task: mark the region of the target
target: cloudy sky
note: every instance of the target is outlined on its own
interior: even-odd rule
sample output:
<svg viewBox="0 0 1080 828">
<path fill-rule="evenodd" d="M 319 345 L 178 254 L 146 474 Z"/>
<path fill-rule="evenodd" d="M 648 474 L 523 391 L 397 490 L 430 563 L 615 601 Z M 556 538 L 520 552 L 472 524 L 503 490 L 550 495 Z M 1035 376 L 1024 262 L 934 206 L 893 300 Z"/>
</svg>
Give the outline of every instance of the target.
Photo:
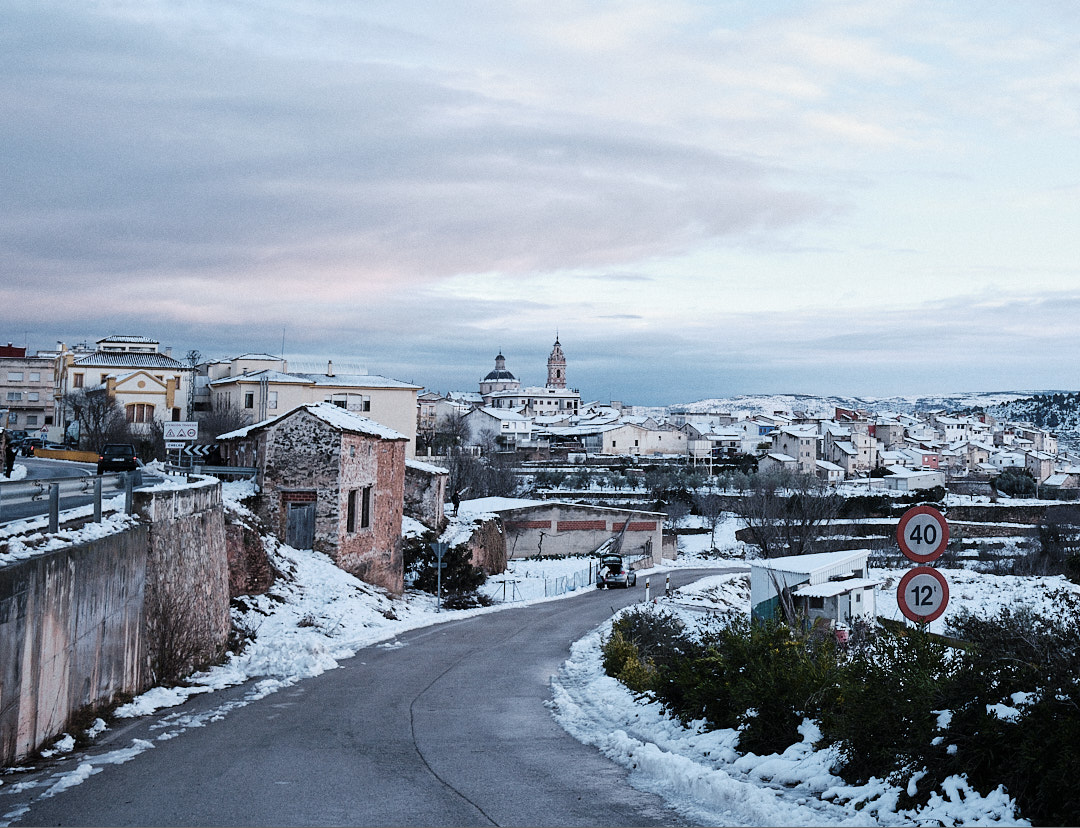
<svg viewBox="0 0 1080 828">
<path fill-rule="evenodd" d="M 0 339 L 43 349 L 123 332 L 153 336 L 180 355 L 193 348 L 215 358 L 253 350 L 346 363 L 439 390 L 473 390 L 500 350 L 525 384 L 541 384 L 556 330 L 567 355 L 569 380 L 586 398 L 658 404 L 740 393 L 899 393 L 1080 388 L 1080 8 L 1073 0 L 1016 3 L 687 1 L 363 2 L 306 0 L 8 0 L 0 27 Z"/>
</svg>

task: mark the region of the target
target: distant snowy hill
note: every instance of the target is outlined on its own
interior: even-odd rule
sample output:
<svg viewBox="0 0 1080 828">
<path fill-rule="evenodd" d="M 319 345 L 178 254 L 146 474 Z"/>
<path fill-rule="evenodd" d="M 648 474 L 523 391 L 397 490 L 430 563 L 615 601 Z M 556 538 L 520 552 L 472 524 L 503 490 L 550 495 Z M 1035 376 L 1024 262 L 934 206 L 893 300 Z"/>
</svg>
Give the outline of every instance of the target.
<svg viewBox="0 0 1080 828">
<path fill-rule="evenodd" d="M 993 413 L 991 410 L 1018 400 L 1058 393 L 1053 391 L 1016 391 L 1012 392 L 970 392 L 945 395 L 878 397 L 823 396 L 794 394 L 780 395 L 741 395 L 733 397 L 708 399 L 690 403 L 670 406 L 671 410 L 684 410 L 690 413 L 723 412 L 738 416 L 751 416 L 781 412 L 789 414 L 798 410 L 814 416 L 831 416 L 837 407 L 866 409 L 874 413 L 909 413 L 940 410 L 953 411 L 981 409 Z"/>
</svg>

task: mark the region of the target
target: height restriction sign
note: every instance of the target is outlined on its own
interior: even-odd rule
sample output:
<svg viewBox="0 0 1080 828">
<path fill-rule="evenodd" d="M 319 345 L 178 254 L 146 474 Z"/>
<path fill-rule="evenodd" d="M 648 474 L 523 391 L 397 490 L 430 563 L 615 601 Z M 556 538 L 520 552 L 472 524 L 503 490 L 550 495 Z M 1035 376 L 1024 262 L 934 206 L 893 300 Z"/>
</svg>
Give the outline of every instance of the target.
<svg viewBox="0 0 1080 828">
<path fill-rule="evenodd" d="M 907 572 L 901 580 L 897 592 L 897 602 L 900 610 L 907 618 L 917 623 L 928 623 L 943 615 L 949 600 L 949 588 L 945 577 L 934 568 L 919 566 Z"/>
<path fill-rule="evenodd" d="M 942 554 L 947 546 L 949 538 L 949 528 L 945 518 L 938 510 L 930 506 L 924 505 L 910 508 L 901 518 L 897 530 L 897 539 L 900 549 L 906 557 L 917 563 L 926 563 L 934 560 Z"/>
</svg>

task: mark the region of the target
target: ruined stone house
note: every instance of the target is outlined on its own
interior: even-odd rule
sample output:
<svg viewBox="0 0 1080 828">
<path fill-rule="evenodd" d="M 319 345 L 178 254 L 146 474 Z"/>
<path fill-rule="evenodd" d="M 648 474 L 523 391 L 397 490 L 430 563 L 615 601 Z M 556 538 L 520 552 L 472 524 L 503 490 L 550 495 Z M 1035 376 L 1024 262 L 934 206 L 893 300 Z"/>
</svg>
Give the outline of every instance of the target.
<svg viewBox="0 0 1080 828">
<path fill-rule="evenodd" d="M 406 446 L 408 438 L 363 416 L 329 403 L 303 404 L 283 414 L 217 438 L 227 465 L 255 467 L 258 490 L 256 511 L 276 535 L 295 548 L 318 550 L 330 556 L 338 566 L 367 582 L 399 594 L 403 589 L 401 530 L 405 494 Z"/>
</svg>

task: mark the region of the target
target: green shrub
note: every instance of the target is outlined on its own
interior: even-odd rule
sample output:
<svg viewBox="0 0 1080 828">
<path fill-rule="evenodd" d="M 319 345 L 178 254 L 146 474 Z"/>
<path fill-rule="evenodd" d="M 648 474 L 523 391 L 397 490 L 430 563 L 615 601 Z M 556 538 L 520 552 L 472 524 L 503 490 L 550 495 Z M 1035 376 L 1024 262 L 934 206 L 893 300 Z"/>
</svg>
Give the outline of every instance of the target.
<svg viewBox="0 0 1080 828">
<path fill-rule="evenodd" d="M 1016 467 L 1008 467 L 1003 469 L 1001 474 L 993 481 L 994 488 L 998 491 L 1012 497 L 1021 497 L 1034 496 L 1036 492 L 1036 481 L 1029 470 Z"/>
<path fill-rule="evenodd" d="M 887 778 L 900 772 L 919 770 L 926 762 L 937 728 L 937 710 L 943 709 L 949 675 L 945 645 L 919 630 L 909 630 L 903 635 L 890 631 L 880 631 L 852 650 L 838 672 L 834 694 L 821 711 L 820 724 L 824 743 L 840 746 L 842 761 L 840 772 L 847 779 L 863 783 L 871 777 Z"/>
<path fill-rule="evenodd" d="M 951 620 L 947 631 L 959 641 L 955 647 L 921 629 L 858 629 L 846 648 L 839 648 L 829 629 L 793 629 L 781 623 L 752 624 L 745 618 L 716 622 L 691 634 L 674 616 L 652 608 L 634 609 L 618 619 L 604 645 L 604 669 L 636 692 L 648 692 L 684 723 L 701 719 L 714 728 L 739 728 L 739 749 L 761 754 L 781 751 L 801 739 L 798 728 L 805 717 L 819 722 L 823 745 L 836 744 L 841 760 L 837 771 L 850 783 L 864 783 L 874 776 L 905 784 L 913 773 L 925 771 L 913 795 L 901 794 L 902 808 L 926 801 L 947 776 L 965 774 L 973 788 L 986 794 L 1002 784 L 1017 802 L 1020 815 L 1036 824 L 1080 824 L 1080 615 L 1080 597 L 1064 591 L 1057 595 L 1061 616 L 1049 619 L 1025 609 L 1005 609 L 989 619 L 962 612 Z M 1017 715 L 997 716 L 998 704 L 1014 707 Z"/>
<path fill-rule="evenodd" d="M 406 539 L 403 544 L 403 563 L 406 582 L 417 589 L 436 595 L 440 579 L 437 558 L 430 545 L 436 538 L 436 533 L 430 531 L 417 538 Z M 473 594 L 486 580 L 486 575 L 482 569 L 472 565 L 471 554 L 465 544 L 460 544 L 447 550 L 443 557 L 444 567 L 441 574 L 441 585 L 444 596 L 452 593 Z"/>
</svg>

